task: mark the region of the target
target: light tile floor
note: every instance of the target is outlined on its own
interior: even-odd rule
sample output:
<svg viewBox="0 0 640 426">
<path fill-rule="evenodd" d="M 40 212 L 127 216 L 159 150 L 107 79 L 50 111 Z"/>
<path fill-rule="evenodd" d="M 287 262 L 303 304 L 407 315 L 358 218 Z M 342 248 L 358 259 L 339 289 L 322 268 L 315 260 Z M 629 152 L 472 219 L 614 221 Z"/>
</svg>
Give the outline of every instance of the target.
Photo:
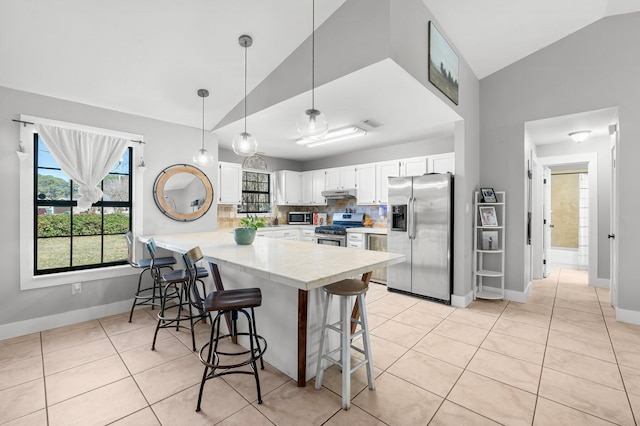
<svg viewBox="0 0 640 426">
<path fill-rule="evenodd" d="M 196 356 L 189 350 L 189 334 L 161 331 L 156 351 L 149 350 L 155 324 L 154 311 L 138 310 L 131 325 L 124 314 L 0 341 L 0 424 L 17 425 L 212 425 L 384 425 L 568 425 L 633 424 L 640 415 L 640 326 L 615 322 L 608 291 L 586 286 L 587 273 L 564 269 L 536 282 L 526 304 L 502 301 L 475 301 L 466 309 L 458 309 L 412 297 L 387 292 L 384 286 L 372 284 L 367 299 L 376 378 L 376 391 L 367 390 L 365 369 L 358 371 L 352 379 L 352 407 L 348 412 L 340 409 L 340 378 L 338 369 L 327 370 L 322 390 L 315 390 L 312 381 L 304 388 L 269 366 L 261 374 L 264 404 L 257 405 L 252 376 L 229 376 L 207 382 L 202 412 L 194 411 L 202 368 Z M 208 332 L 203 326 L 198 332 L 199 345 L 205 341 Z"/>
</svg>

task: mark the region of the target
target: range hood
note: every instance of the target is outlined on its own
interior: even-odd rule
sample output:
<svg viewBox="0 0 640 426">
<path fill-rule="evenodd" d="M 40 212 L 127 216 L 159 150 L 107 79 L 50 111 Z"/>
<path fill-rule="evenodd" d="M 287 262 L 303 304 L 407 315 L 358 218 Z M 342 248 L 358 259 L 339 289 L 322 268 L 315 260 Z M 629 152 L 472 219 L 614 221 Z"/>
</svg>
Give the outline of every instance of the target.
<svg viewBox="0 0 640 426">
<path fill-rule="evenodd" d="M 350 189 L 336 190 L 327 190 L 321 192 L 322 197 L 332 200 L 356 198 L 356 191 L 355 187 Z"/>
</svg>

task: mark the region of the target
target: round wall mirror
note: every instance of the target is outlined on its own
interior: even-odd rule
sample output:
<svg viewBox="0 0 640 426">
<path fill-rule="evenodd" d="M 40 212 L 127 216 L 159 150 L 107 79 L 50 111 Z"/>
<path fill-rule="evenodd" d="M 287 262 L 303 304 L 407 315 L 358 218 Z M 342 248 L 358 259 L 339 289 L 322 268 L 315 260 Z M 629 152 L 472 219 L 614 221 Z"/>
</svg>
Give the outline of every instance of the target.
<svg viewBox="0 0 640 426">
<path fill-rule="evenodd" d="M 187 164 L 179 164 L 165 168 L 156 178 L 153 192 L 156 205 L 166 216 L 177 221 L 193 221 L 203 216 L 209 209 L 213 202 L 213 189 L 211 183 L 205 174 L 197 168 Z"/>
</svg>

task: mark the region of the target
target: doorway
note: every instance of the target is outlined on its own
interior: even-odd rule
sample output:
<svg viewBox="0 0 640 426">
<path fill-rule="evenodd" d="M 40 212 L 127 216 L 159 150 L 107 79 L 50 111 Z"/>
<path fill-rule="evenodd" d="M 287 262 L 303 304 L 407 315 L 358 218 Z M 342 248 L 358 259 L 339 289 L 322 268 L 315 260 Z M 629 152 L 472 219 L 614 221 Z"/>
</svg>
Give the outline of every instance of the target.
<svg viewBox="0 0 640 426">
<path fill-rule="evenodd" d="M 543 186 L 545 205 L 537 207 L 545 210 L 544 236 L 542 242 L 543 258 L 547 266 L 554 264 L 560 267 L 575 269 L 588 269 L 589 284 L 596 285 L 598 275 L 598 211 L 597 207 L 598 191 L 597 153 L 586 153 L 562 156 L 538 157 L 538 164 L 543 167 L 546 182 Z M 556 191 L 552 190 L 554 177 L 560 184 Z M 556 211 L 554 216 L 554 206 L 561 206 L 560 212 Z M 569 195 L 570 191 L 566 188 L 573 185 L 573 192 Z M 555 232 L 556 223 L 561 232 Z M 554 205 L 554 192 L 557 200 Z M 574 213 L 565 213 L 572 209 Z M 582 178 L 582 188 L 579 187 Z"/>
<path fill-rule="evenodd" d="M 552 267 L 558 267 L 582 270 L 588 270 L 589 193 L 588 172 L 586 163 L 585 165 L 557 166 L 549 167 L 550 182 L 545 189 L 549 191 L 550 207 L 550 245 L 547 249 L 546 255 L 547 263 Z"/>
</svg>

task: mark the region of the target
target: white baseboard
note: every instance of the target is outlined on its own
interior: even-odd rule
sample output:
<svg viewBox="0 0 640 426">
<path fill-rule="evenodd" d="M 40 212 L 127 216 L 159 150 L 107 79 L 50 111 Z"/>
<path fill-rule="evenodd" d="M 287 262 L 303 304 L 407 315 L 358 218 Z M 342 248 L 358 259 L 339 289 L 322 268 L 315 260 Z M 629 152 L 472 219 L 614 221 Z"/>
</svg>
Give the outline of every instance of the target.
<svg viewBox="0 0 640 426">
<path fill-rule="evenodd" d="M 505 289 L 505 300 L 513 301 L 519 303 L 525 303 L 531 291 L 532 287 L 532 281 L 529 281 L 524 291 L 523 292 Z"/>
<path fill-rule="evenodd" d="M 473 291 L 470 292 L 463 296 L 459 296 L 454 294 L 451 295 L 451 306 L 462 308 L 464 308 L 470 304 L 473 300 Z"/>
<path fill-rule="evenodd" d="M 134 299 L 130 299 L 103 305 L 95 306 L 63 313 L 0 325 L 0 340 L 15 337 L 77 323 L 104 317 L 130 311 Z"/>
<path fill-rule="evenodd" d="M 593 286 L 600 288 L 604 288 L 609 289 L 610 287 L 610 280 L 605 278 L 597 278 Z"/>
<path fill-rule="evenodd" d="M 616 320 L 621 322 L 633 324 L 640 325 L 640 311 L 624 310 L 626 309 L 616 308 Z"/>
</svg>

